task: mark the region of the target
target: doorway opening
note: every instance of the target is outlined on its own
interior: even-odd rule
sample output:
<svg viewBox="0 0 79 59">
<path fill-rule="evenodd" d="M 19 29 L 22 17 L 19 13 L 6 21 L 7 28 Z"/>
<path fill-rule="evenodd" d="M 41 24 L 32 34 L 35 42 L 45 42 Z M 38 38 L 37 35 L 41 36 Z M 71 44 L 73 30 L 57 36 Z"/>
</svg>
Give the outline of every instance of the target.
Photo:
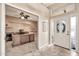
<svg viewBox="0 0 79 59">
<path fill-rule="evenodd" d="M 77 44 L 76 39 L 76 28 L 77 24 L 76 26 L 76 19 L 77 21 L 76 16 L 72 16 L 70 19 L 70 27 L 71 25 L 70 29 L 71 33 L 70 31 L 70 41 L 71 39 L 70 43 L 71 45 L 70 49 L 75 51 L 76 49 L 76 42 Z"/>
<path fill-rule="evenodd" d="M 27 12 L 23 10 L 18 9 L 18 8 L 7 5 L 5 5 L 6 12 L 5 19 L 6 19 L 5 24 L 5 32 L 6 36 L 5 40 L 6 44 L 5 42 L 6 46 L 6 55 L 10 56 L 11 55 L 12 56 L 21 55 L 21 56 L 34 51 L 37 50 L 38 46 L 37 44 L 38 40 L 37 42 L 38 38 L 38 16 Z"/>
</svg>

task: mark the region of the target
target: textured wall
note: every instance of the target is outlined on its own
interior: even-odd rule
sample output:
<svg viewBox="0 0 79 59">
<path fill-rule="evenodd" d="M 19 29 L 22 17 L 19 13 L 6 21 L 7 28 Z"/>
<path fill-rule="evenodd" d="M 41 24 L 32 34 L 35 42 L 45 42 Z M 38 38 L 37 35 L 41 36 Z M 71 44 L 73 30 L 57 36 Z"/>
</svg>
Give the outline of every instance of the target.
<svg viewBox="0 0 79 59">
<path fill-rule="evenodd" d="M 8 24 L 8 26 L 6 28 L 6 32 L 18 32 L 19 29 L 24 29 L 24 31 L 29 31 L 27 32 L 33 31 L 37 31 L 37 22 L 33 21 L 28 21 L 24 20 L 14 17 L 10 16 L 6 16 L 6 24 Z"/>
</svg>

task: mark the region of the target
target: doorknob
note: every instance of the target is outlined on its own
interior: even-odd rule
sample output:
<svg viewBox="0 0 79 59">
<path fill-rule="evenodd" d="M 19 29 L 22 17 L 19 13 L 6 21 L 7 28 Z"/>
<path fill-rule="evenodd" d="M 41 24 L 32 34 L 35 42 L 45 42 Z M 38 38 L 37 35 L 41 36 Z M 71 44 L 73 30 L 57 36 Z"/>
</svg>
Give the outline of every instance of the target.
<svg viewBox="0 0 79 59">
<path fill-rule="evenodd" d="M 67 35 L 70 35 L 68 32 Z"/>
</svg>

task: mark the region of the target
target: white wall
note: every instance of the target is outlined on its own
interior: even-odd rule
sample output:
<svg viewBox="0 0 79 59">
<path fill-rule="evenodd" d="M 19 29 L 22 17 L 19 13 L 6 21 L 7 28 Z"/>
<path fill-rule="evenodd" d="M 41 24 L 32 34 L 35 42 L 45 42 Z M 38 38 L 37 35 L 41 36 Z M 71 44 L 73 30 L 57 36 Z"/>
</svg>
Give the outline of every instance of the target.
<svg viewBox="0 0 79 59">
<path fill-rule="evenodd" d="M 49 42 L 49 29 L 48 31 L 49 27 L 49 23 L 48 20 L 43 20 L 43 18 L 41 17 L 39 17 L 38 26 L 39 27 L 38 30 L 39 35 L 38 38 L 38 45 L 39 49 L 44 48 L 42 47 L 48 46 Z M 46 22 L 46 31 L 44 33 L 43 30 L 43 22 Z"/>
<path fill-rule="evenodd" d="M 1 55 L 3 55 L 4 57 L 5 53 L 5 4 L 3 2 L 1 5 L 1 28 L 0 26 L 1 34 Z"/>
<path fill-rule="evenodd" d="M 1 3 L 0 5 L 0 39 L 1 37 Z M 0 56 L 1 54 L 1 38 L 0 40 Z"/>
<path fill-rule="evenodd" d="M 79 52 L 79 4 L 76 4 L 76 8 L 77 16 L 77 52 Z"/>
<path fill-rule="evenodd" d="M 51 19 L 50 22 L 50 44 L 52 44 L 54 40 L 54 19 Z"/>
</svg>

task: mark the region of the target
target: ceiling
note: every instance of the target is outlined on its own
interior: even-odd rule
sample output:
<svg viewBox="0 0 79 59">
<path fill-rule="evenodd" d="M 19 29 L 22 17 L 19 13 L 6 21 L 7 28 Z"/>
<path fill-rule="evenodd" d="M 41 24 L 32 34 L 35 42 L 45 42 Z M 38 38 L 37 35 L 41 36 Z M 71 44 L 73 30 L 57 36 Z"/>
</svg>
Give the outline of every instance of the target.
<svg viewBox="0 0 79 59">
<path fill-rule="evenodd" d="M 21 10 L 14 8 L 10 6 L 6 5 L 6 14 L 7 16 L 11 16 L 19 18 L 20 17 L 20 13 L 23 12 L 24 12 L 25 15 L 29 15 L 29 17 L 30 15 L 29 20 L 36 21 L 37 21 L 38 17 L 38 16 L 35 15 Z"/>
<path fill-rule="evenodd" d="M 48 15 L 47 16 L 48 12 L 49 12 L 47 7 L 52 4 L 48 3 L 47 4 L 45 3 L 20 3 L 22 4 L 18 3 L 20 4 L 17 3 L 17 5 L 18 5 L 25 8 L 25 6 L 27 10 L 28 8 L 30 12 L 32 10 L 43 15 L 41 16 L 45 15 L 43 14 L 47 15 L 46 18 Z M 20 15 L 19 15 L 22 10 L 17 9 L 12 7 L 8 5 L 6 5 L 6 15 L 16 17 L 20 17 Z M 37 18 L 39 18 L 35 15 L 27 12 L 23 12 L 26 14 L 24 15 L 29 15 L 31 19 L 31 20 L 36 21 L 37 21 Z M 39 6 L 39 7 L 38 8 L 38 6 Z M 30 9 L 31 9 L 31 10 L 30 11 Z M 43 10 L 42 11 L 42 9 L 43 9 Z"/>
<path fill-rule="evenodd" d="M 22 4 L 18 3 L 20 4 L 17 3 L 18 5 L 27 9 L 32 10 L 44 15 L 46 15 L 46 17 L 49 17 L 48 13 L 49 11 L 49 9 L 53 9 L 53 10 L 61 7 L 67 4 L 65 3 L 22 3 L 24 4 L 20 3 Z M 19 15 L 22 10 L 17 9 L 10 6 L 6 5 L 6 15 L 10 16 L 19 17 L 21 15 Z M 38 17 L 37 16 L 27 12 L 23 11 L 25 14 L 25 15 L 29 15 L 30 16 L 30 20 L 37 21 L 38 19 Z M 27 7 L 28 7 L 29 8 L 27 8 Z"/>
<path fill-rule="evenodd" d="M 43 5 L 48 8 L 49 7 L 54 4 L 56 3 L 40 3 Z"/>
</svg>

